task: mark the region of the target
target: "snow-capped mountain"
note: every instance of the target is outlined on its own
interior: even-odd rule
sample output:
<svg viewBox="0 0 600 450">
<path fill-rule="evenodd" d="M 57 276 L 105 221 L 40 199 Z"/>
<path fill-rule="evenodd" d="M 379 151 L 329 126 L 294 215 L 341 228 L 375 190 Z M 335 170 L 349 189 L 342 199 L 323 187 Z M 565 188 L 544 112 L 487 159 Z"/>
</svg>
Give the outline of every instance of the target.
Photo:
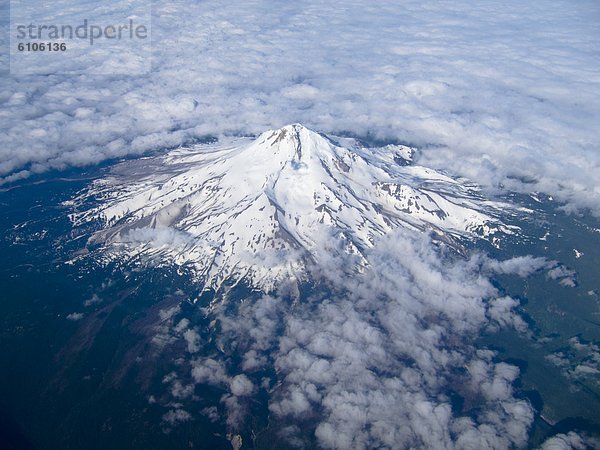
<svg viewBox="0 0 600 450">
<path fill-rule="evenodd" d="M 76 225 L 99 221 L 103 229 L 94 234 L 92 242 L 104 244 L 108 255 L 144 254 L 193 268 L 207 288 L 217 288 L 226 280 L 244 280 L 252 287 L 269 290 L 284 278 L 301 279 L 307 261 L 319 261 L 338 252 L 354 253 L 364 264 L 364 250 L 372 246 L 377 238 L 398 227 L 432 231 L 438 238 L 458 247 L 460 240 L 479 238 L 494 240 L 497 233 L 512 233 L 515 229 L 504 224 L 500 218 L 512 206 L 484 199 L 475 186 L 412 163 L 413 150 L 405 146 L 391 145 L 380 148 L 365 148 L 350 140 L 342 140 L 343 144 L 296 124 L 262 133 L 256 140 L 240 139 L 224 144 L 204 144 L 117 166 L 108 177 L 97 181 L 74 202 L 77 207 L 71 218 Z"/>
</svg>

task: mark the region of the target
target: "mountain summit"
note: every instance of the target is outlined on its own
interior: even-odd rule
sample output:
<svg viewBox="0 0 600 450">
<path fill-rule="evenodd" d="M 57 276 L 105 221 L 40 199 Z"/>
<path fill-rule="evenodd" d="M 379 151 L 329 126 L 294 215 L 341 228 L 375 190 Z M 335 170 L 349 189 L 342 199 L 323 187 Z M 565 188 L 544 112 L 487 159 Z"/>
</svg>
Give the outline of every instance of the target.
<svg viewBox="0 0 600 450">
<path fill-rule="evenodd" d="M 192 266 L 206 287 L 217 289 L 223 282 L 244 280 L 254 288 L 270 290 L 281 280 L 301 277 L 308 261 L 319 261 L 338 252 L 352 253 L 365 263 L 365 250 L 373 245 L 378 237 L 400 227 L 431 231 L 439 238 L 457 247 L 461 239 L 493 239 L 494 234 L 513 232 L 498 219 L 508 205 L 485 200 L 475 187 L 412 162 L 413 149 L 393 144 L 380 148 L 365 148 L 352 140 L 340 139 L 344 144 L 297 124 L 265 132 L 254 140 L 239 139 L 226 144 L 210 144 L 175 150 L 163 156 L 127 162 L 116 167 L 109 176 L 96 182 L 77 199 L 78 211 L 71 216 L 76 225 L 99 220 L 103 229 L 93 235 L 92 242 L 106 244 L 107 254 L 142 254 Z"/>
</svg>

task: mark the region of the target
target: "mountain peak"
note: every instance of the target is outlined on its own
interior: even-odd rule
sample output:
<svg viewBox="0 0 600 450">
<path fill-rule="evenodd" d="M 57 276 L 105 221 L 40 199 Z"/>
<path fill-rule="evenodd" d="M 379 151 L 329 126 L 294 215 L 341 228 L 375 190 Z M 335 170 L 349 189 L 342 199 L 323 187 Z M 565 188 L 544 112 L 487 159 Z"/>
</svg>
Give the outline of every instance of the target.
<svg viewBox="0 0 600 450">
<path fill-rule="evenodd" d="M 285 126 L 275 130 L 270 130 L 263 133 L 256 139 L 255 143 L 258 148 L 263 149 L 267 149 L 274 154 L 278 154 L 289 160 L 297 161 L 301 161 L 304 153 L 305 157 L 310 150 L 319 148 L 323 150 L 327 148 L 327 141 L 318 133 L 307 128 L 300 124 L 296 123 Z"/>
<path fill-rule="evenodd" d="M 261 134 L 268 134 L 281 136 L 282 139 L 286 136 L 294 137 L 297 139 L 302 139 L 302 135 L 306 136 L 311 134 L 320 136 L 320 134 L 310 129 L 299 123 L 292 123 L 275 130 L 269 130 Z"/>
</svg>

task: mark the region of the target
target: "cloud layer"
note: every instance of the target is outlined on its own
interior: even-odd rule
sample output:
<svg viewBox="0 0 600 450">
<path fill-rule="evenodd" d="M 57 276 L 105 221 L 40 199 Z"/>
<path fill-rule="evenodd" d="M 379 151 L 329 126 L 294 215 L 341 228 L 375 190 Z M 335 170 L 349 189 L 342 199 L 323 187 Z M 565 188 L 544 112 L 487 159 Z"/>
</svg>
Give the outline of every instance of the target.
<svg viewBox="0 0 600 450">
<path fill-rule="evenodd" d="M 355 0 L 325 4 L 311 0 L 292 4 L 275 1 L 191 2 L 180 0 L 172 2 L 153 1 L 153 71 L 146 75 L 95 76 L 94 67 L 102 66 L 104 55 L 91 49 L 62 58 L 55 74 L 40 76 L 2 76 L 1 117 L 0 177 L 6 182 L 51 169 L 97 163 L 102 160 L 175 146 L 207 135 L 252 134 L 298 121 L 321 131 L 407 141 L 422 146 L 421 163 L 442 168 L 492 187 L 501 183 L 516 190 L 545 192 L 578 207 L 600 208 L 600 193 L 597 174 L 600 167 L 596 126 L 600 119 L 599 7 L 596 2 L 497 1 L 436 3 L 379 1 L 375 3 Z M 87 8 L 85 2 L 62 0 L 43 10 L 43 17 L 49 21 L 64 13 L 62 20 Z M 117 2 L 102 17 L 122 18 L 127 5 Z"/>
<path fill-rule="evenodd" d="M 231 432 L 242 433 L 251 417 L 250 409 L 257 398 L 268 398 L 270 429 L 289 444 L 304 448 L 315 442 L 320 448 L 338 449 L 395 448 L 507 448 L 525 446 L 534 412 L 528 401 L 517 398 L 512 386 L 519 373 L 519 368 L 496 360 L 494 352 L 475 346 L 476 337 L 484 330 L 512 327 L 525 332 L 526 326 L 516 313 L 517 302 L 500 294 L 481 270 L 481 258 L 455 259 L 435 249 L 429 236 L 404 230 L 386 237 L 367 255 L 372 266 L 363 274 L 349 273 L 351 262 L 336 258 L 313 274 L 321 287 L 301 296 L 283 290 L 276 295 L 257 295 L 240 301 L 231 293 L 205 310 L 211 330 L 198 334 L 188 319 L 176 320 L 171 309 L 163 314 L 173 318 L 171 335 L 186 343 L 189 354 L 185 366 L 178 362 L 181 380 L 169 376 L 167 380 L 174 400 L 191 399 L 197 386 L 213 386 L 221 395 L 219 404 L 178 405 L 164 420 L 168 425 L 175 417 L 200 414 L 223 420 Z M 499 264 L 521 274 L 533 264 L 529 259 Z"/>
</svg>

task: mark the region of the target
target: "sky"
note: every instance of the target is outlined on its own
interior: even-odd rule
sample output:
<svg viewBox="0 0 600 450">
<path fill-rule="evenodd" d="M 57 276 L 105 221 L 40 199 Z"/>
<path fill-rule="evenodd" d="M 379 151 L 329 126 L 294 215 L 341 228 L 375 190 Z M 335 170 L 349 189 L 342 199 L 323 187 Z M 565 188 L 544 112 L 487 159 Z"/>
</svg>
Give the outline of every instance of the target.
<svg viewBox="0 0 600 450">
<path fill-rule="evenodd" d="M 208 136 L 253 135 L 297 121 L 321 132 L 412 143 L 420 148 L 419 162 L 474 180 L 492 190 L 501 185 L 522 192 L 542 191 L 568 204 L 567 208 L 600 210 L 600 158 L 596 128 L 600 120 L 600 6 L 594 1 L 560 1 L 406 2 L 349 0 L 340 2 L 231 1 L 112 2 L 110 8 L 92 8 L 87 1 L 64 0 L 27 10 L 28 0 L 12 8 L 13 20 L 78 25 L 83 17 L 102 24 L 123 22 L 125 17 L 144 17 L 152 8 L 151 53 L 124 42 L 120 59 L 109 61 L 111 52 L 100 43 L 91 47 L 75 41 L 64 55 L 43 56 L 27 55 L 27 67 L 40 74 L 25 75 L 13 50 L 14 73 L 0 77 L 0 178 L 3 184 L 49 170 L 94 164 L 104 160 L 162 150 Z"/>
</svg>

